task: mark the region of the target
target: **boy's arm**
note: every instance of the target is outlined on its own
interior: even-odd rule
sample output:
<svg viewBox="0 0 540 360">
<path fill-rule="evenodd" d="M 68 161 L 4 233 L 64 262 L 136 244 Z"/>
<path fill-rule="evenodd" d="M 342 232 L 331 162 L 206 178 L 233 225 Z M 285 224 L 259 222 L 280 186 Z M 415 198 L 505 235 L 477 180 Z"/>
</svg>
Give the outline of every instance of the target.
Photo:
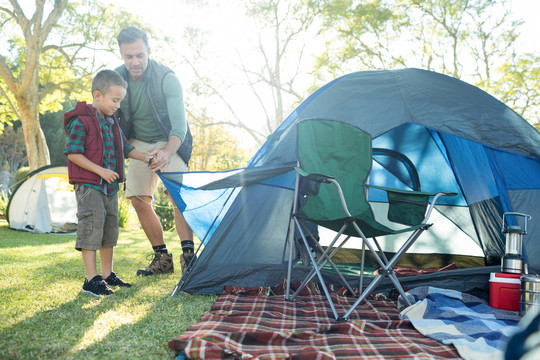
<svg viewBox="0 0 540 360">
<path fill-rule="evenodd" d="M 139 160 L 143 162 L 148 163 L 148 160 L 151 158 L 148 156 L 146 156 L 135 148 L 128 153 L 128 157 L 134 159 Z"/>
<path fill-rule="evenodd" d="M 91 161 L 85 156 L 79 153 L 69 153 L 67 156 L 69 160 L 82 168 L 92 172 L 98 175 L 110 184 L 115 181 L 119 179 L 119 175 L 112 170 L 104 168 L 98 165 Z"/>
</svg>

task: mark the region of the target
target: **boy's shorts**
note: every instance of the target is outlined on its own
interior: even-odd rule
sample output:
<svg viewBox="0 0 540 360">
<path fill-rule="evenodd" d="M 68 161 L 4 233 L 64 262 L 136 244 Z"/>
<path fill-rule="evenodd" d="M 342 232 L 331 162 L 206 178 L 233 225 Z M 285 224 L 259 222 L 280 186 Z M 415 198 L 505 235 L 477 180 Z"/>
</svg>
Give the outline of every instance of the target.
<svg viewBox="0 0 540 360">
<path fill-rule="evenodd" d="M 103 247 L 112 247 L 116 246 L 119 234 L 118 211 L 118 197 L 116 193 L 112 195 L 106 195 L 100 191 L 81 184 L 75 184 L 75 189 L 77 204 L 77 214 L 78 220 L 77 231 L 77 235 L 75 247 L 79 251 L 83 249 L 90 250 L 99 250 Z"/>
<path fill-rule="evenodd" d="M 130 158 L 126 180 L 126 188 L 125 197 L 142 196 L 147 196 L 152 197 L 156 189 L 159 178 L 157 174 L 151 170 L 145 162 Z M 128 142 L 145 155 L 155 150 L 162 149 L 166 146 L 167 141 L 160 141 L 153 143 L 148 143 L 136 139 L 132 139 Z M 174 154 L 166 168 L 161 171 L 166 172 L 186 172 L 188 169 L 185 163 L 178 154 Z M 182 182 L 182 174 L 174 175 L 174 180 L 180 183 Z"/>
</svg>

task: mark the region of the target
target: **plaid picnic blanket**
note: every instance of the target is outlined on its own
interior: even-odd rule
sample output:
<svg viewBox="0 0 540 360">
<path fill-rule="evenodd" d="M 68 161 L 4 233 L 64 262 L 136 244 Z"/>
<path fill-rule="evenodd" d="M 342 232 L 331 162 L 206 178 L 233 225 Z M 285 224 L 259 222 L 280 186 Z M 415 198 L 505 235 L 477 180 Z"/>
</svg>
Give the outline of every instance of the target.
<svg viewBox="0 0 540 360">
<path fill-rule="evenodd" d="M 416 288 L 406 293 L 413 305 L 405 308 L 400 315 L 401 319 L 409 320 L 420 333 L 446 344 L 451 344 L 455 346 L 462 358 L 469 360 L 487 360 L 502 359 L 510 337 L 519 330 L 517 324 L 521 317 L 515 312 L 491 308 L 485 301 L 473 295 L 452 290 L 424 286 Z M 399 298 L 400 307 L 403 299 Z"/>
<path fill-rule="evenodd" d="M 454 348 L 426 337 L 417 332 L 409 321 L 399 319 L 399 312 L 395 302 L 387 299 L 376 300 L 372 299 L 359 305 L 351 315 L 350 321 L 344 322 L 335 321 L 325 297 L 317 294 L 298 296 L 294 302 L 285 301 L 283 296 L 264 296 L 242 295 L 223 293 L 218 299 L 201 321 L 187 329 L 185 333 L 169 342 L 169 347 L 190 359 L 404 359 L 439 359 L 460 358 Z M 338 313 L 343 314 L 355 299 L 332 293 Z"/>
</svg>

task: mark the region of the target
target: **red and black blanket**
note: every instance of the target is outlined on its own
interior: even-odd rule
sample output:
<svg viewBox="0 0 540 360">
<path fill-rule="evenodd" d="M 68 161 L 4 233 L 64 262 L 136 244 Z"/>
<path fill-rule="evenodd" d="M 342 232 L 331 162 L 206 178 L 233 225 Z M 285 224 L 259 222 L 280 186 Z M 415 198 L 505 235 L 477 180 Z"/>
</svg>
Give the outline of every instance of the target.
<svg viewBox="0 0 540 360">
<path fill-rule="evenodd" d="M 324 296 L 316 294 L 298 296 L 294 302 L 285 301 L 283 296 L 261 296 L 232 294 L 224 292 L 200 322 L 188 328 L 184 334 L 169 342 L 169 347 L 190 359 L 439 359 L 460 358 L 454 347 L 445 345 L 422 335 L 407 321 L 399 319 L 399 312 L 394 301 L 386 299 L 371 299 L 359 305 L 351 315 L 349 321 L 341 322 L 334 320 L 331 310 Z M 345 313 L 355 299 L 333 293 L 332 296 L 339 314 Z"/>
</svg>

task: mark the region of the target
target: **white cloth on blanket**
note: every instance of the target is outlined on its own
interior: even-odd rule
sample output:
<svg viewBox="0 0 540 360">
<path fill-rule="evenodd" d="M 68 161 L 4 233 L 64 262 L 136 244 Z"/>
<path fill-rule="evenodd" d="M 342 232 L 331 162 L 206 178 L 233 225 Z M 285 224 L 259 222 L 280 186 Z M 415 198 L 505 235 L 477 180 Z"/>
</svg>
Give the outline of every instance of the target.
<svg viewBox="0 0 540 360">
<path fill-rule="evenodd" d="M 409 320 L 419 332 L 426 336 L 446 344 L 454 345 L 462 358 L 469 360 L 490 360 L 503 359 L 506 346 L 510 337 L 519 330 L 518 323 L 521 317 L 515 312 L 491 308 L 485 301 L 473 295 L 457 291 L 432 287 L 421 287 L 410 290 L 406 293 L 412 305 L 402 310 L 400 317 L 405 320 Z M 398 304 L 402 309 L 404 303 L 400 296 Z"/>
</svg>

